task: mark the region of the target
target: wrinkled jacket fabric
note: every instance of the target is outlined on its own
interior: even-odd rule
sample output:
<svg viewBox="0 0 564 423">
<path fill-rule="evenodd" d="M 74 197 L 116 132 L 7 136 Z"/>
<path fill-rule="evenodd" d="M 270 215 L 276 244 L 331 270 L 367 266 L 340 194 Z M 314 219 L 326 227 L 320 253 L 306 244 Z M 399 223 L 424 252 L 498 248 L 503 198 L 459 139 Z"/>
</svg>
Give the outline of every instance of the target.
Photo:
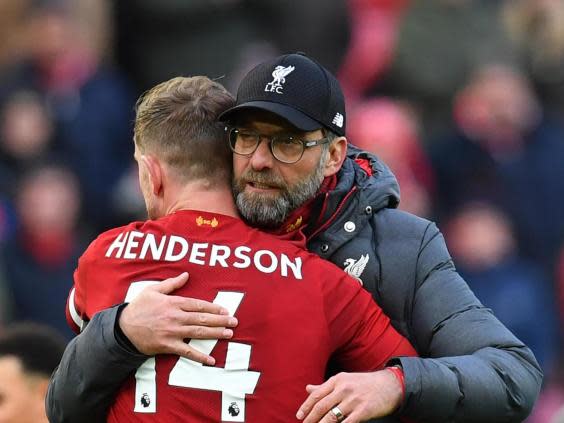
<svg viewBox="0 0 564 423">
<path fill-rule="evenodd" d="M 399 199 L 399 190 L 396 179 L 386 166 L 377 159 L 349 146 L 349 156 L 339 173 L 337 187 L 326 195 L 317 228 L 312 229 L 307 248 L 344 268 L 347 259 L 357 260 L 368 254 L 366 265 L 359 277 L 398 330 L 411 341 L 423 358 L 397 358 L 405 373 L 406 395 L 404 403 L 398 413 L 412 417 L 420 422 L 521 422 L 530 411 L 538 395 L 542 379 L 542 373 L 531 351 L 502 325 L 476 298 L 456 271 L 441 234 L 433 223 L 396 209 Z M 123 380 L 143 362 L 145 357 L 130 350 L 115 340 L 114 329 L 118 307 L 96 314 L 83 333 L 71 341 L 58 369 L 52 377 L 46 401 L 50 422 L 93 422 L 102 420 L 115 392 Z M 397 415 L 376 421 L 383 422 L 400 421 Z"/>
<path fill-rule="evenodd" d="M 369 257 L 360 278 L 364 285 L 391 320 L 395 328 L 410 340 L 423 358 L 399 358 L 405 374 L 406 398 L 401 412 L 420 421 L 437 422 L 521 422 L 531 410 L 541 386 L 542 373 L 531 351 L 500 323 L 476 298 L 456 270 L 447 249 L 442 235 L 434 223 L 396 209 L 399 199 L 399 191 L 396 179 L 386 166 L 375 157 L 349 146 L 349 157 L 339 174 L 337 187 L 328 194 L 323 214 L 319 221 L 320 231 L 309 240 L 307 249 L 344 268 L 347 259 L 359 260 L 363 255 Z M 370 170 L 371 176 L 362 167 Z"/>
</svg>

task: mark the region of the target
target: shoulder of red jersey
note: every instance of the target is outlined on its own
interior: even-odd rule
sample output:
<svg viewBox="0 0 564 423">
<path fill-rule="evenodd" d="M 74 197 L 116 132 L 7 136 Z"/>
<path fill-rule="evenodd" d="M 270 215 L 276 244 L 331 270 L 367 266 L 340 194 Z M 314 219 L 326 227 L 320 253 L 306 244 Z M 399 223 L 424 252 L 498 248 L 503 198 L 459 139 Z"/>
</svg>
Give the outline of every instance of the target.
<svg viewBox="0 0 564 423">
<path fill-rule="evenodd" d="M 71 328 L 77 333 L 81 330 L 84 320 L 88 320 L 91 316 L 87 315 L 87 304 L 88 292 L 94 287 L 90 286 L 100 281 L 100 277 L 104 272 L 105 267 L 107 263 L 102 264 L 107 246 L 117 237 L 122 233 L 140 228 L 146 223 L 139 221 L 124 226 L 111 229 L 98 235 L 89 245 L 78 261 L 78 265 L 74 273 L 74 284 L 68 296 L 66 310 L 67 320 Z"/>
</svg>

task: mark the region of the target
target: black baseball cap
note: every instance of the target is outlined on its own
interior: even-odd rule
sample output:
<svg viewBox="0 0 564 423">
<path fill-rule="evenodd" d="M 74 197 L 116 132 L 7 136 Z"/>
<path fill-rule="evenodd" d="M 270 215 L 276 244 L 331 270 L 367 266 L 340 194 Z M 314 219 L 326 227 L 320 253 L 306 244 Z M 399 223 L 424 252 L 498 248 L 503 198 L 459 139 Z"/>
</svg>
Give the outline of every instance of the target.
<svg viewBox="0 0 564 423">
<path fill-rule="evenodd" d="M 259 64 L 248 73 L 240 83 L 237 93 L 236 105 L 220 115 L 219 120 L 225 122 L 233 121 L 239 112 L 250 109 L 257 109 L 269 111 L 281 117 L 297 128 L 306 131 L 311 131 L 325 127 L 341 136 L 345 136 L 345 128 L 346 118 L 344 97 L 339 83 L 333 75 L 317 62 L 302 53 L 294 53 L 281 56 Z"/>
</svg>

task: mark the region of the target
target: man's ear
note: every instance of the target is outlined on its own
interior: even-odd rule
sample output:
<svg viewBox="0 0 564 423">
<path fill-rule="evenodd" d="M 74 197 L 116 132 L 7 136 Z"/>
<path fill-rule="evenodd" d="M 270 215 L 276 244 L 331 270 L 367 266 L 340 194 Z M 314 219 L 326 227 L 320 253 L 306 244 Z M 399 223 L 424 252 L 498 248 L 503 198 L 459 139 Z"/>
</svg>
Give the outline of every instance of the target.
<svg viewBox="0 0 564 423">
<path fill-rule="evenodd" d="M 140 158 L 143 164 L 146 168 L 148 173 L 152 191 L 154 195 L 158 197 L 162 194 L 163 186 L 163 170 L 160 162 L 155 156 L 151 155 L 142 155 Z"/>
<path fill-rule="evenodd" d="M 328 152 L 329 157 L 325 165 L 324 172 L 325 177 L 333 175 L 337 173 L 340 169 L 346 157 L 347 151 L 347 141 L 345 137 L 338 137 L 330 144 Z"/>
</svg>

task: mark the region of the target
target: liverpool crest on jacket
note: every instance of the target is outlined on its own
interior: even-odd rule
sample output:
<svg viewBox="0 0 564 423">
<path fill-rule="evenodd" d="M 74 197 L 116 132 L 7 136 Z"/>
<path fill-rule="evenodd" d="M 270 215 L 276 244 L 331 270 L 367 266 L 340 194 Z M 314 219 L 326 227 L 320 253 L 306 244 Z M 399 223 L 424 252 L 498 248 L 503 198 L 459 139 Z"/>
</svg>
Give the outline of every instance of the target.
<svg viewBox="0 0 564 423">
<path fill-rule="evenodd" d="M 366 266 L 369 259 L 369 254 L 361 255 L 361 256 L 358 260 L 352 259 L 354 258 L 349 258 L 345 260 L 344 265 L 345 266 L 344 271 L 359 281 L 362 286 L 363 282 L 360 277 L 362 274 Z"/>
</svg>

